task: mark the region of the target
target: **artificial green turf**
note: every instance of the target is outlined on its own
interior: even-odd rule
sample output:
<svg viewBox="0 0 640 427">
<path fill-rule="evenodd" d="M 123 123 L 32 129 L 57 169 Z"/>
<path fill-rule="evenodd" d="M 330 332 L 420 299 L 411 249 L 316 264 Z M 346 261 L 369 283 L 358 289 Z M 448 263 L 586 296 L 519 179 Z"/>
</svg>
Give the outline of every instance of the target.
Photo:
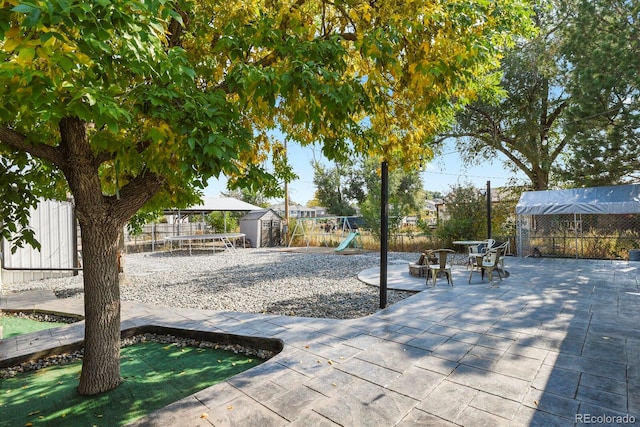
<svg viewBox="0 0 640 427">
<path fill-rule="evenodd" d="M 34 320 L 29 318 L 10 315 L 0 315 L 0 324 L 3 328 L 3 338 L 8 338 L 38 331 L 57 327 L 65 325 L 65 323 L 51 322 L 45 322 Z"/>
<path fill-rule="evenodd" d="M 180 347 L 174 344 L 161 344 L 153 342 L 145 342 L 121 349 L 121 372 L 124 382 L 113 391 L 90 397 L 80 396 L 76 391 L 81 369 L 81 362 L 75 362 L 67 365 L 51 367 L 18 375 L 12 378 L 0 380 L 0 426 L 24 426 L 30 423 L 34 426 L 117 426 L 129 423 L 169 404 L 259 364 L 262 360 L 224 350 L 208 348 Z"/>
</svg>

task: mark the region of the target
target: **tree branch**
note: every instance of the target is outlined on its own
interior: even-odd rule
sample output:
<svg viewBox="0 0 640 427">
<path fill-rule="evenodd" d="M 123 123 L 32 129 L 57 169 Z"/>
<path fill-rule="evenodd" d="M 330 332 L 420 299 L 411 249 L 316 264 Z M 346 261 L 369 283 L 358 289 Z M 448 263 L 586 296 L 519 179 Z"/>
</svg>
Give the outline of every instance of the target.
<svg viewBox="0 0 640 427">
<path fill-rule="evenodd" d="M 122 220 L 123 224 L 132 216 L 146 203 L 153 198 L 164 185 L 165 179 L 160 175 L 151 172 L 147 172 L 133 178 L 119 190 L 119 197 L 110 195 L 107 199 L 114 215 Z"/>
<path fill-rule="evenodd" d="M 58 148 L 56 147 L 40 143 L 35 143 L 29 142 L 27 137 L 5 126 L 0 126 L 0 142 L 5 144 L 12 148 L 21 152 L 27 153 L 34 157 L 36 157 L 48 161 L 61 168 L 66 165 L 67 161 Z"/>
<path fill-rule="evenodd" d="M 552 162 L 560 155 L 565 147 L 568 143 L 569 142 L 569 138 L 568 137 L 564 137 L 560 142 L 554 149 L 551 154 L 551 158 L 549 160 Z"/>
<path fill-rule="evenodd" d="M 566 107 L 569 103 L 567 101 L 563 101 L 547 118 L 548 119 L 544 122 L 545 128 L 545 133 L 552 125 L 561 113 Z"/>
</svg>

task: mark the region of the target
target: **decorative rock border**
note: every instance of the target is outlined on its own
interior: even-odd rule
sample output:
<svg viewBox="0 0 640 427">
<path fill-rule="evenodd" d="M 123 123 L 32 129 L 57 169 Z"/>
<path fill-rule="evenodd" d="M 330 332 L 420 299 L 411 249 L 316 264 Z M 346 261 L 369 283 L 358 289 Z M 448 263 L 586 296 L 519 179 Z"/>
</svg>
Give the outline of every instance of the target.
<svg viewBox="0 0 640 427">
<path fill-rule="evenodd" d="M 139 327 L 129 328 L 121 332 L 121 348 L 143 342 L 156 342 L 166 344 L 176 344 L 183 347 L 213 348 L 231 351 L 237 354 L 253 355 L 260 359 L 267 360 L 282 350 L 283 344 L 281 340 L 276 339 L 258 338 L 204 331 L 200 331 L 171 328 L 153 325 L 146 325 Z M 83 340 L 75 343 L 64 346 L 52 348 L 45 352 L 41 352 L 4 360 L 0 360 L 0 378 L 9 378 L 23 372 L 33 371 L 50 366 L 67 364 L 82 359 L 84 353 Z"/>
</svg>

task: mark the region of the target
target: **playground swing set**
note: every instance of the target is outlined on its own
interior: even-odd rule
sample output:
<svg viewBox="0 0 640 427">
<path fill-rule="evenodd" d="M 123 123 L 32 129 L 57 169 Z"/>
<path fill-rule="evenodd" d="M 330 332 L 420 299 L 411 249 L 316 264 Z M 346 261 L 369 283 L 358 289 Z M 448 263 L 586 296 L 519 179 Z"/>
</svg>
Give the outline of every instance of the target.
<svg viewBox="0 0 640 427">
<path fill-rule="evenodd" d="M 350 222 L 350 217 L 337 217 L 307 218 L 297 218 L 288 246 L 290 247 L 296 237 L 301 237 L 308 248 L 314 239 L 322 243 L 326 248 L 337 238 L 340 242 L 335 251 L 340 252 L 351 246 L 355 248 L 362 248 L 362 243 L 360 238 L 360 234 Z"/>
</svg>

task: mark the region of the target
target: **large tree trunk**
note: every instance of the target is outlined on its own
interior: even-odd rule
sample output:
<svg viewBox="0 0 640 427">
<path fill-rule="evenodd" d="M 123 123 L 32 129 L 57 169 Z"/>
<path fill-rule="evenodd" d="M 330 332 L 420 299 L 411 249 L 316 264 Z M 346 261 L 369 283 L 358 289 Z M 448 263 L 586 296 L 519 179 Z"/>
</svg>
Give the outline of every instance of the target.
<svg viewBox="0 0 640 427">
<path fill-rule="evenodd" d="M 85 352 L 78 391 L 81 395 L 93 395 L 113 389 L 121 383 L 120 370 L 120 310 L 118 244 L 120 232 L 132 215 L 159 191 L 163 183 L 163 178 L 148 172 L 130 179 L 120 190 L 119 197 L 104 194 L 100 177 L 100 167 L 103 162 L 114 161 L 108 154 L 96 155 L 89 144 L 86 121 L 76 118 L 63 118 L 59 125 L 61 138 L 59 166 L 64 173 L 74 198 L 76 216 L 81 228 L 83 257 L 85 325 Z"/>
<path fill-rule="evenodd" d="M 63 170 L 74 197 L 75 211 L 81 230 L 83 258 L 85 328 L 85 351 L 78 392 L 83 395 L 93 395 L 113 389 L 121 383 L 120 370 L 120 302 L 118 276 L 117 249 L 120 228 L 128 218 L 124 218 L 114 212 L 112 201 L 103 195 L 99 172 L 100 165 L 89 145 L 86 122 L 75 118 L 65 118 L 60 121 L 61 145 L 65 156 L 68 160 Z"/>
<path fill-rule="evenodd" d="M 120 298 L 118 276 L 118 244 L 119 228 L 110 224 L 101 224 L 92 222 L 88 224 L 81 224 L 84 269 L 85 345 L 85 352 L 78 392 L 83 395 L 91 395 L 111 390 L 121 384 L 120 369 Z"/>
<path fill-rule="evenodd" d="M 547 190 L 548 188 L 549 173 L 540 167 L 534 167 L 533 171 L 534 177 L 533 181 L 535 191 L 540 191 Z"/>
</svg>

